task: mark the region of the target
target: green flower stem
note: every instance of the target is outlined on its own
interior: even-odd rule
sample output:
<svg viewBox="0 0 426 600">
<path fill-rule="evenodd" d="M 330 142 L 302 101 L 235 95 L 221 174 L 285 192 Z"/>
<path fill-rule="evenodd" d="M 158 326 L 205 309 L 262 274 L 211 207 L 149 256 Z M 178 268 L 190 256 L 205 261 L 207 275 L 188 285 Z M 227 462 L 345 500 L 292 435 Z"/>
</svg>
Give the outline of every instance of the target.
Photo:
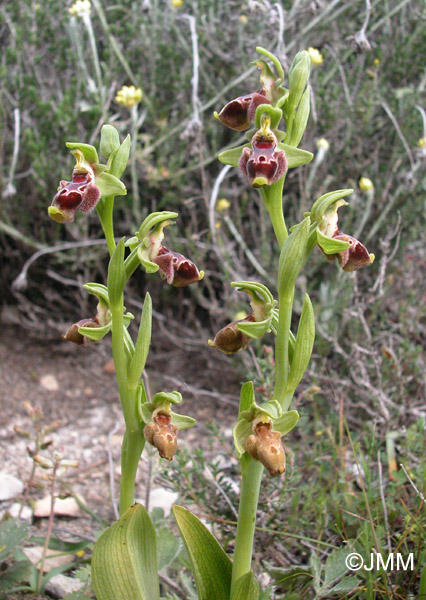
<svg viewBox="0 0 426 600">
<path fill-rule="evenodd" d="M 274 398 L 279 401 L 284 411 L 284 404 L 286 388 L 289 371 L 289 341 L 293 303 L 294 293 L 294 288 L 284 297 L 279 297 L 279 321 L 277 329 L 277 334 L 275 350 L 275 381 Z"/>
<path fill-rule="evenodd" d="M 107 243 L 110 256 L 112 256 L 116 246 L 114 235 L 113 220 L 114 196 L 109 196 L 104 198 L 102 203 L 98 203 L 97 207 L 96 207 L 100 221 Z"/>
<path fill-rule="evenodd" d="M 138 181 L 136 162 L 137 142 L 137 119 L 138 121 L 137 105 L 135 105 L 130 107 L 131 121 L 131 142 L 130 165 L 132 185 L 133 213 L 136 222 L 139 226 L 141 218 L 140 215 L 140 205 Z"/>
<path fill-rule="evenodd" d="M 274 184 L 268 187 L 261 187 L 260 192 L 261 196 L 270 217 L 279 246 L 281 247 L 288 235 L 283 212 L 283 187 L 285 179 L 285 176 Z"/>
<path fill-rule="evenodd" d="M 251 569 L 253 544 L 256 516 L 261 480 L 263 472 L 263 465 L 258 461 L 250 457 L 248 457 L 249 463 L 247 470 L 243 473 L 242 480 L 235 548 L 233 563 L 231 592 L 231 596 L 237 580 Z"/>
<path fill-rule="evenodd" d="M 134 503 L 136 473 L 139 462 L 145 443 L 141 425 L 137 431 L 126 431 L 124 435 L 122 445 L 121 464 L 120 497 L 120 516 Z"/>
</svg>

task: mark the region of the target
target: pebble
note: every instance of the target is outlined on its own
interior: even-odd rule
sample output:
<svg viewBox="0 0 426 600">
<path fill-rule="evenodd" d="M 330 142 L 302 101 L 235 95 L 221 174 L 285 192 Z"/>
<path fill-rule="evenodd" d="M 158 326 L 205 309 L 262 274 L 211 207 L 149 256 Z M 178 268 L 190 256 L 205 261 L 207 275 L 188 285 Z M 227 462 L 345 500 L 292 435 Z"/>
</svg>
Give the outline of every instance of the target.
<svg viewBox="0 0 426 600">
<path fill-rule="evenodd" d="M 46 374 L 40 378 L 40 385 L 45 389 L 48 391 L 52 391 L 52 392 L 60 390 L 59 389 L 59 384 L 57 379 L 54 375 L 50 374 Z"/>
<path fill-rule="evenodd" d="M 23 482 L 14 476 L 8 473 L 0 472 L 0 501 L 9 500 L 18 496 L 23 492 L 25 486 Z"/>
<path fill-rule="evenodd" d="M 54 514 L 59 516 L 76 517 L 81 516 L 81 510 L 74 497 L 70 496 L 65 498 L 56 498 L 54 506 Z M 51 499 L 50 495 L 40 500 L 36 501 L 34 508 L 34 516 L 38 518 L 48 517 L 50 515 L 51 505 Z M 79 499 L 84 502 L 82 498 Z"/>
<path fill-rule="evenodd" d="M 64 598 L 67 594 L 71 594 L 80 591 L 84 587 L 84 583 L 78 579 L 70 577 L 60 574 L 58 574 L 51 578 L 46 584 L 45 588 L 46 592 L 55 598 Z"/>
<path fill-rule="evenodd" d="M 21 511 L 21 503 L 13 503 L 7 512 L 9 513 L 11 517 L 15 518 L 19 518 L 22 520 L 32 523 L 33 513 L 32 509 L 28 506 L 24 505 Z M 19 516 L 20 511 L 21 512 L 20 517 Z"/>
<path fill-rule="evenodd" d="M 165 517 L 169 516 L 173 505 L 178 500 L 179 494 L 164 488 L 155 488 L 151 490 L 150 496 L 150 500 L 149 505 L 151 510 L 154 508 L 162 508 L 164 512 Z"/>
<path fill-rule="evenodd" d="M 68 554 L 66 555 L 62 554 L 58 555 L 58 550 L 48 549 L 46 553 L 46 558 L 43 567 L 43 572 L 48 572 L 55 568 L 60 567 L 73 562 L 75 556 Z M 42 557 L 43 553 L 43 546 L 24 547 L 23 551 L 32 564 L 38 564 Z"/>
</svg>

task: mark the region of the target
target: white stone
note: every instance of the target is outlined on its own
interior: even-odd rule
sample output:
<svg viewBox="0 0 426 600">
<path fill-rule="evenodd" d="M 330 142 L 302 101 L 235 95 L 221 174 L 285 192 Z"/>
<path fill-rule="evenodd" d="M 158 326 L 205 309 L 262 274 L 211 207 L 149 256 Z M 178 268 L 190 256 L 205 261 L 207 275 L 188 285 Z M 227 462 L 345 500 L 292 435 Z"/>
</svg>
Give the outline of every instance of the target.
<svg viewBox="0 0 426 600">
<path fill-rule="evenodd" d="M 32 522 L 33 513 L 32 509 L 28 506 L 24 505 L 21 512 L 21 503 L 13 503 L 7 512 L 14 518 L 18 518 L 18 517 L 22 520 Z"/>
<path fill-rule="evenodd" d="M 0 472 L 0 501 L 8 500 L 16 497 L 20 495 L 23 491 L 25 486 L 23 482 L 12 475 L 4 472 Z"/>
<path fill-rule="evenodd" d="M 76 578 L 68 577 L 62 574 L 58 574 L 51 578 L 46 584 L 45 588 L 47 592 L 51 595 L 56 598 L 64 598 L 68 594 L 80 591 L 84 586 L 83 582 Z"/>
<path fill-rule="evenodd" d="M 81 516 L 81 510 L 74 497 L 70 496 L 65 498 L 56 498 L 54 506 L 54 514 L 60 516 L 77 517 Z M 51 507 L 51 496 L 47 496 L 42 499 L 37 501 L 34 506 L 34 516 L 38 518 L 48 517 L 50 515 Z M 79 497 L 82 502 L 85 501 Z"/>
<path fill-rule="evenodd" d="M 59 384 L 57 379 L 54 375 L 50 374 L 46 374 L 40 378 L 40 385 L 45 389 L 48 391 L 57 391 L 59 388 Z"/>
<path fill-rule="evenodd" d="M 43 568 L 43 572 L 47 572 L 53 569 L 70 563 L 74 560 L 74 556 L 69 554 L 64 555 L 59 553 L 57 550 L 47 549 L 46 556 Z M 44 547 L 42 546 L 24 547 L 23 552 L 33 564 L 38 565 L 43 555 Z"/>
<path fill-rule="evenodd" d="M 150 496 L 150 500 L 149 505 L 151 510 L 154 508 L 162 508 L 166 517 L 170 515 L 171 509 L 173 505 L 178 499 L 179 495 L 177 493 L 164 488 L 155 488 L 151 490 Z"/>
</svg>

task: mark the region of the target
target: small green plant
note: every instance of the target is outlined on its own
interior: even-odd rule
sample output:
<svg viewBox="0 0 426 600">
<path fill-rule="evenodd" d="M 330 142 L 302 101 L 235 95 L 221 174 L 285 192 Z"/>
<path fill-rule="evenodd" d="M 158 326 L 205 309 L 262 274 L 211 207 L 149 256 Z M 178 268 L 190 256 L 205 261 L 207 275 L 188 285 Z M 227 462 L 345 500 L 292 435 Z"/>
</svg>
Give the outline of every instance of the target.
<svg viewBox="0 0 426 600">
<path fill-rule="evenodd" d="M 254 281 L 235 281 L 230 284 L 250 297 L 250 316 L 224 326 L 208 344 L 226 354 L 234 354 L 271 331 L 275 334 L 274 387 L 256 398 L 253 381 L 246 382 L 242 387 L 238 418 L 233 431 L 235 447 L 241 466 L 242 480 L 233 561 L 228 557 L 215 538 L 196 516 L 183 507 L 175 506 L 174 513 L 192 568 L 199 600 L 258 600 L 259 586 L 251 567 L 257 505 L 264 468 L 273 476 L 285 474 L 286 462 L 282 440 L 297 424 L 300 415 L 291 407 L 295 392 L 309 363 L 315 336 L 314 313 L 309 296 L 305 295 L 297 333 L 291 331 L 293 304 L 298 277 L 316 244 L 330 262 L 336 260 L 345 272 L 351 272 L 371 264 L 374 258 L 357 239 L 340 231 L 338 224 L 338 211 L 352 191 L 347 189 L 326 193 L 316 200 L 301 222 L 288 229 L 283 212 L 283 187 L 287 170 L 309 163 L 314 155 L 298 148 L 307 124 L 310 108 L 310 89 L 308 83 L 311 61 L 309 53 L 304 51 L 296 55 L 288 74 L 288 88 L 284 88 L 284 72 L 278 58 L 259 46 L 261 58 L 254 63 L 261 71 L 261 90 L 232 100 L 216 116 L 221 123 L 237 131 L 247 130 L 245 144 L 221 153 L 218 158 L 224 163 L 239 168 L 250 184 L 258 190 L 270 218 L 280 252 L 277 272 L 271 275 L 278 291 L 278 301 L 264 284 Z M 82 345 L 99 341 L 111 331 L 114 365 L 126 428 L 122 448 L 120 496 L 120 519 L 103 533 L 95 545 L 92 560 L 92 582 L 99 600 L 127 599 L 154 600 L 160 597 L 156 544 L 156 530 L 146 510 L 134 501 L 135 479 L 141 454 L 147 441 L 156 447 L 161 457 L 171 461 L 176 451 L 178 430 L 194 426 L 194 419 L 172 412 L 172 405 L 181 404 L 180 392 L 158 392 L 151 399 L 144 383 L 144 370 L 151 339 L 151 297 L 146 293 L 136 341 L 127 329 L 133 317 L 124 307 L 124 293 L 127 282 L 140 265 L 149 273 L 158 272 L 171 286 L 182 287 L 198 282 L 205 276 L 188 258 L 163 246 L 165 227 L 170 226 L 177 213 L 165 211 L 148 215 L 133 236 L 115 241 L 113 211 L 115 196 L 127 194 L 121 178 L 129 158 L 130 135 L 120 144 L 118 132 L 110 125 L 104 125 L 101 133 L 100 150 L 108 163 L 100 164 L 96 147 L 81 143 L 67 143 L 76 160 L 71 182 L 62 181 L 49 209 L 49 215 L 59 223 L 73 221 L 78 210 L 86 214 L 96 208 L 106 239 L 110 255 L 107 283 L 88 283 L 83 287 L 98 298 L 97 314 L 71 325 L 63 339 Z M 318 583 L 318 594 L 333 592 L 334 580 L 345 574 L 330 566 L 336 558 L 333 554 L 325 566 L 325 584 Z"/>
</svg>

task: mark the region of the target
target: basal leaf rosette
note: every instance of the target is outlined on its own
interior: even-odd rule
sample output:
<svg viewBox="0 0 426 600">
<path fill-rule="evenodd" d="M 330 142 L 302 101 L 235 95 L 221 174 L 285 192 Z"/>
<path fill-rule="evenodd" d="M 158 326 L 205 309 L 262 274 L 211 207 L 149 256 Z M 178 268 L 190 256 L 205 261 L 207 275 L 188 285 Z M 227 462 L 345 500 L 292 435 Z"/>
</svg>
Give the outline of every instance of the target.
<svg viewBox="0 0 426 600">
<path fill-rule="evenodd" d="M 145 424 L 143 434 L 146 440 L 158 449 L 160 457 L 170 460 L 172 460 L 176 451 L 177 445 L 177 436 L 178 430 L 187 429 L 195 425 L 195 419 L 189 416 L 177 414 L 171 410 L 171 405 L 179 404 L 183 401 L 180 393 L 176 391 L 172 392 L 160 392 L 154 395 L 151 402 L 147 402 L 145 392 L 142 381 L 140 385 L 141 391 L 139 404 L 140 416 Z"/>
<path fill-rule="evenodd" d="M 283 413 L 281 407 L 277 401 L 273 401 L 257 404 L 255 400 L 253 382 L 248 382 L 242 387 L 241 394 L 239 419 L 233 430 L 234 443 L 239 459 L 246 453 L 263 464 L 271 476 L 285 473 L 285 455 L 281 440 L 282 436 L 286 435 L 297 424 L 299 417 L 297 411 L 293 410 Z"/>
</svg>

